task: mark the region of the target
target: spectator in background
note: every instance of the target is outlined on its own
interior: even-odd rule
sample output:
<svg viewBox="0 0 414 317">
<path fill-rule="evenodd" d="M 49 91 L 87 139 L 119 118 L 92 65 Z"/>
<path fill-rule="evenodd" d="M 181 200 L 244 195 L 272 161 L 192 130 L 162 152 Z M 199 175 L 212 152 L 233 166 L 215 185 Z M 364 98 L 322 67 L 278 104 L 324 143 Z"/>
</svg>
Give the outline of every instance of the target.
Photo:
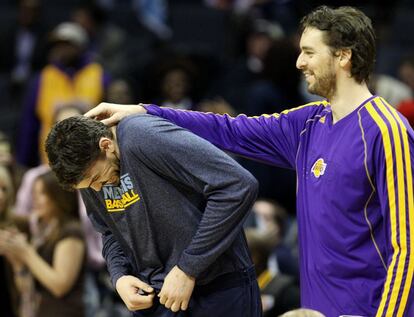
<svg viewBox="0 0 414 317">
<path fill-rule="evenodd" d="M 111 23 L 107 19 L 106 12 L 97 5 L 93 3 L 88 3 L 80 6 L 75 9 L 72 15 L 72 20 L 83 27 L 86 31 L 89 38 L 89 42 L 87 48 L 88 52 L 92 54 L 93 60 L 101 64 L 105 70 L 109 72 L 113 76 L 121 76 L 128 70 L 129 64 L 125 48 L 127 40 L 127 35 L 124 30 Z"/>
<path fill-rule="evenodd" d="M 38 231 L 34 233 L 31 242 L 27 241 L 27 236 L 22 233 L 10 230 L 0 230 L 0 253 L 5 254 L 12 262 L 17 281 L 29 273 L 37 281 L 35 288 L 18 282 L 19 290 L 23 298 L 30 298 L 34 301 L 23 303 L 31 307 L 22 311 L 31 311 L 37 306 L 35 300 L 38 294 L 39 300 L 35 315 L 39 317 L 84 317 L 83 298 L 83 271 L 85 256 L 85 245 L 78 214 L 78 198 L 76 193 L 63 190 L 59 185 L 56 178 L 52 172 L 47 172 L 36 179 L 33 190 L 34 206 L 34 213 L 38 222 Z"/>
<path fill-rule="evenodd" d="M 399 76 L 402 81 L 409 86 L 413 93 L 414 91 L 414 53 L 410 53 L 412 54 L 406 56 L 402 61 L 398 71 L 399 72 Z"/>
<path fill-rule="evenodd" d="M 13 95 L 17 105 L 20 100 L 22 90 L 32 74 L 33 71 L 37 71 L 45 64 L 46 60 L 44 57 L 45 45 L 45 39 L 46 31 L 40 20 L 40 4 L 39 0 L 19 0 L 18 18 L 15 25 L 3 33 L 1 38 L 2 48 L 0 51 L 0 71 L 9 73 L 13 90 Z"/>
<path fill-rule="evenodd" d="M 228 114 L 233 116 L 237 115 L 237 112 L 233 109 L 231 105 L 221 98 L 216 98 L 216 99 L 201 101 L 197 106 L 197 110 L 203 112 L 210 112 L 218 114 Z"/>
<path fill-rule="evenodd" d="M 161 106 L 170 107 L 177 109 L 193 109 L 194 105 L 193 98 L 194 89 L 197 73 L 196 67 L 190 60 L 178 57 L 172 60 L 162 63 L 157 68 L 154 73 L 155 81 L 159 81 L 157 85 L 159 91 L 156 91 L 155 102 Z"/>
<path fill-rule="evenodd" d="M 255 115 L 277 113 L 295 105 L 303 103 L 303 98 L 300 92 L 300 83 L 301 73 L 295 66 L 296 60 L 299 53 L 298 47 L 294 44 L 292 39 L 288 38 L 282 38 L 273 41 L 263 57 L 263 66 L 260 73 L 260 78 L 249 86 L 247 93 L 247 102 L 246 115 Z"/>
<path fill-rule="evenodd" d="M 221 80 L 219 80 L 214 91 L 220 95 L 235 108 L 238 113 L 245 113 L 247 108 L 246 99 L 246 94 L 250 86 L 258 80 L 263 70 L 264 59 L 274 40 L 281 39 L 284 35 L 282 28 L 277 24 L 264 20 L 258 19 L 251 22 L 250 30 L 248 33 L 245 44 L 246 51 L 245 55 L 228 68 Z"/>
<path fill-rule="evenodd" d="M 296 1 L 288 0 L 279 1 L 271 0 L 204 0 L 204 3 L 208 6 L 220 10 L 229 11 L 233 12 L 237 15 L 249 15 L 262 18 L 273 21 L 278 21 L 284 26 L 282 27 L 290 32 L 297 28 L 297 14 L 296 16 L 297 6 Z"/>
<path fill-rule="evenodd" d="M 16 163 L 12 146 L 10 140 L 6 134 L 0 131 L 0 165 L 6 167 L 11 175 L 13 182 L 13 188 L 17 188 L 20 183 L 23 171 Z"/>
<path fill-rule="evenodd" d="M 133 8 L 136 12 L 138 20 L 149 30 L 156 35 L 159 39 L 164 40 L 169 39 L 172 35 L 172 31 L 167 23 L 168 15 L 168 0 L 131 0 Z"/>
<path fill-rule="evenodd" d="M 256 201 L 253 207 L 253 214 L 255 218 L 256 227 L 259 233 L 266 235 L 271 241 L 271 250 L 269 256 L 269 261 L 268 266 L 270 271 L 274 274 L 279 272 L 294 277 L 297 281 L 299 277 L 299 271 L 297 253 L 284 243 L 285 235 L 288 231 L 288 215 L 285 209 L 280 204 L 273 200 L 261 198 Z"/>
<path fill-rule="evenodd" d="M 17 317 L 17 296 L 14 282 L 12 269 L 4 255 L 0 251 L 0 305 L 3 315 L 9 317 Z M 14 194 L 12 178 L 8 170 L 4 166 L 0 165 L 0 229 L 11 226 L 11 210 L 14 199 Z"/>
<path fill-rule="evenodd" d="M 0 165 L 10 167 L 13 161 L 13 157 L 10 142 L 8 138 L 4 133 L 0 131 Z"/>
<path fill-rule="evenodd" d="M 276 243 L 271 239 L 274 239 L 272 232 L 261 232 L 260 230 L 251 228 L 246 230 L 246 236 L 250 252 L 251 252 L 253 261 L 255 265 L 256 274 L 258 277 L 258 282 L 261 293 L 261 297 L 263 309 L 264 317 L 271 317 L 276 316 L 288 310 L 300 307 L 300 301 L 299 288 L 293 277 L 278 272 L 274 272 L 268 265 L 270 255 Z"/>
<path fill-rule="evenodd" d="M 101 305 L 104 295 L 98 287 L 100 280 L 106 273 L 105 266 L 105 262 L 102 256 L 102 244 L 100 236 L 93 228 L 88 216 L 84 204 L 79 194 L 79 215 L 87 245 L 86 269 L 85 282 L 85 312 L 86 316 L 95 316 Z M 15 211 L 15 215 L 30 217 L 33 209 L 33 187 L 34 183 L 39 176 L 51 170 L 47 164 L 43 164 L 30 169 L 24 174 L 21 185 L 18 190 Z M 79 101 L 72 101 L 57 106 L 54 112 L 53 121 L 57 122 L 70 117 L 83 114 L 89 106 Z M 36 223 L 31 222 L 33 232 L 37 232 Z M 104 292 L 103 286 L 100 286 Z"/>
<path fill-rule="evenodd" d="M 87 35 L 83 28 L 74 23 L 62 23 L 55 28 L 51 35 L 51 48 L 49 54 L 49 64 L 36 76 L 28 90 L 22 116 L 20 136 L 17 151 L 17 159 L 20 164 L 27 167 L 32 167 L 46 161 L 43 144 L 53 122 L 53 109 L 57 105 L 77 98 L 90 106 L 102 100 L 109 81 L 101 65 L 90 61 L 85 52 L 88 42 Z"/>
<path fill-rule="evenodd" d="M 410 87 L 412 95 L 414 92 L 414 54 L 411 54 L 404 58 L 399 68 L 399 76 L 403 82 L 404 82 Z M 397 106 L 397 109 L 408 119 L 412 127 L 414 127 L 414 98 L 410 98 L 400 102 Z"/>
<path fill-rule="evenodd" d="M 300 307 L 300 303 L 298 279 L 298 259 L 294 257 L 293 252 L 284 244 L 284 235 L 286 231 L 287 223 L 287 213 L 277 202 L 267 199 L 258 199 L 253 206 L 253 219 L 250 219 L 251 226 L 246 229 L 247 239 L 255 264 L 258 277 L 258 281 L 262 296 L 262 301 L 264 309 L 264 316 L 275 316 L 284 312 L 290 309 Z"/>
<path fill-rule="evenodd" d="M 134 96 L 135 95 L 131 88 L 131 86 L 129 82 L 125 79 L 114 79 L 110 84 L 107 91 L 107 95 L 106 99 L 110 102 L 122 104 L 129 104 L 133 103 L 135 99 Z"/>
<path fill-rule="evenodd" d="M 401 81 L 397 79 L 387 75 L 381 74 L 375 74 L 371 77 L 369 85 L 371 92 L 382 96 L 388 100 L 391 105 L 398 106 L 402 102 L 409 99 L 412 99 L 413 95 L 413 91 L 408 85 Z"/>
<path fill-rule="evenodd" d="M 269 0 L 231 0 L 233 1 L 225 0 L 204 0 L 204 3 L 208 6 L 212 7 L 219 10 L 226 10 L 233 11 L 239 14 L 246 13 L 250 9 L 257 4 L 261 3 L 270 2 Z"/>
<path fill-rule="evenodd" d="M 284 37 L 284 32 L 282 28 L 276 23 L 270 22 L 266 20 L 260 19 L 252 21 L 252 29 L 249 33 L 246 42 L 246 52 L 247 50 L 246 63 L 247 69 L 253 73 L 259 73 L 263 71 L 264 65 L 263 67 L 264 60 L 267 55 L 269 49 L 272 45 L 273 41 L 280 39 Z"/>
<path fill-rule="evenodd" d="M 304 102 L 300 92 L 300 73 L 295 66 L 298 50 L 292 39 L 286 38 L 280 38 L 272 41 L 269 48 L 263 58 L 263 67 L 257 78 L 245 90 L 239 94 L 244 95 L 245 115 L 256 116 L 254 115 L 279 113 L 288 108 Z M 271 198 L 279 202 L 287 209 L 290 214 L 294 214 L 296 209 L 296 203 L 295 188 L 296 176 L 293 171 L 271 166 L 267 166 L 254 161 L 242 158 L 240 161 L 243 166 L 253 173 L 260 183 L 260 196 Z M 279 186 L 279 184 L 284 184 L 284 186 Z"/>
<path fill-rule="evenodd" d="M 411 126 L 414 128 L 414 99 L 410 99 L 403 101 L 397 105 L 397 109 L 407 118 Z"/>
</svg>

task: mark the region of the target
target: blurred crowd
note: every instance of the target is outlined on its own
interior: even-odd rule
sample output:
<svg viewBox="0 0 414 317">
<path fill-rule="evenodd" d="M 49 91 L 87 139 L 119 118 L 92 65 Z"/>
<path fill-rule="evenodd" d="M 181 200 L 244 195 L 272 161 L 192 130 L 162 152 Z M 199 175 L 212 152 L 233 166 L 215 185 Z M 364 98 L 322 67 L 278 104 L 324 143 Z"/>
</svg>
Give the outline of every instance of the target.
<svg viewBox="0 0 414 317">
<path fill-rule="evenodd" d="M 53 123 L 74 115 L 82 114 L 102 101 L 126 104 L 142 102 L 177 108 L 219 113 L 256 115 L 278 112 L 318 99 L 306 91 L 304 81 L 295 66 L 298 53 L 298 25 L 300 17 L 322 2 L 297 0 L 100 0 L 93 1 L 71 0 L 1 0 L 0 5 L 0 110 L 0 306 L 5 316 L 128 316 L 128 312 L 118 298 L 109 282 L 101 252 L 101 240 L 91 227 L 84 205 L 76 192 L 70 193 L 60 189 L 47 164 L 43 143 Z M 295 208 L 295 173 L 237 158 L 260 182 L 260 197 L 244 227 L 256 267 L 265 317 L 277 316 L 300 306 Z M 414 126 L 414 23 L 414 6 L 410 0 L 393 1 L 347 1 L 346 5 L 359 6 L 372 20 L 378 36 L 377 66 L 370 83 L 371 91 L 380 95 L 401 111 Z M 330 6 L 342 5 L 342 1 L 323 1 Z"/>
</svg>

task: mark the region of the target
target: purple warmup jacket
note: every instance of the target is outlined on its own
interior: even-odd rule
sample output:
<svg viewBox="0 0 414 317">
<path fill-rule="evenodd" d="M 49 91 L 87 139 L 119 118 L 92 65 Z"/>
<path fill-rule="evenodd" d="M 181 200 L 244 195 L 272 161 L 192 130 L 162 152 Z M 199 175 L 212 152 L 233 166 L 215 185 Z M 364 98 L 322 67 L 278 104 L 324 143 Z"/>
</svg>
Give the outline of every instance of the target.
<svg viewBox="0 0 414 317">
<path fill-rule="evenodd" d="M 343 315 L 370 316 L 414 316 L 414 293 L 412 286 L 414 267 L 414 201 L 413 196 L 414 132 L 405 119 L 381 97 L 373 96 L 344 118 L 334 124 L 329 102 L 323 101 L 312 103 L 276 114 L 253 117 L 220 115 L 147 106 L 148 113 L 166 118 L 208 140 L 220 148 L 233 153 L 269 164 L 297 170 L 297 212 L 299 232 L 301 297 L 302 306 L 320 311 L 328 317 L 337 317 Z"/>
</svg>

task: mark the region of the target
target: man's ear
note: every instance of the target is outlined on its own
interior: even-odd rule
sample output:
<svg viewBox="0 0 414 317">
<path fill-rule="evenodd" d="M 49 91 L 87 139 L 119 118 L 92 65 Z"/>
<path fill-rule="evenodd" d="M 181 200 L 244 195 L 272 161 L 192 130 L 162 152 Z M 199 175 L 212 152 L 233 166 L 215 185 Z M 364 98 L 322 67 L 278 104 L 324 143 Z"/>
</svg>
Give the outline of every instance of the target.
<svg viewBox="0 0 414 317">
<path fill-rule="evenodd" d="M 352 50 L 350 49 L 341 49 L 339 53 L 339 62 L 341 67 L 344 68 L 349 68 L 349 70 L 351 66 Z"/>
<path fill-rule="evenodd" d="M 104 151 L 107 152 L 107 151 L 112 152 L 115 150 L 114 141 L 109 138 L 105 137 L 101 137 L 99 141 L 99 148 Z"/>
</svg>

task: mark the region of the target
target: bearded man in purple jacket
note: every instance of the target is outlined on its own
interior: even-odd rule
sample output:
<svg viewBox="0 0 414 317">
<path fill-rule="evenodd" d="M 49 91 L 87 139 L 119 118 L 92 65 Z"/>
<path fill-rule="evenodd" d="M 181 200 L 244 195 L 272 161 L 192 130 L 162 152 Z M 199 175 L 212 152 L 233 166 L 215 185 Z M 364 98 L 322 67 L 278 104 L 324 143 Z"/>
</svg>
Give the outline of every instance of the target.
<svg viewBox="0 0 414 317">
<path fill-rule="evenodd" d="M 255 117 L 219 115 L 187 111 L 179 111 L 150 105 L 126 107 L 104 103 L 89 112 L 88 116 L 104 119 L 104 123 L 113 124 L 128 114 L 145 112 L 165 118 L 208 140 L 224 150 L 268 164 L 293 169 L 297 172 L 297 212 L 299 233 L 301 300 L 303 307 L 317 310 L 329 317 L 348 316 L 414 316 L 414 292 L 412 286 L 414 267 L 414 206 L 413 179 L 414 133 L 406 119 L 380 96 L 372 95 L 367 86 L 375 61 L 375 35 L 369 18 L 360 11 L 351 7 L 330 8 L 323 5 L 302 18 L 301 51 L 296 64 L 305 76 L 309 92 L 322 96 L 323 100 L 274 114 Z"/>
</svg>

